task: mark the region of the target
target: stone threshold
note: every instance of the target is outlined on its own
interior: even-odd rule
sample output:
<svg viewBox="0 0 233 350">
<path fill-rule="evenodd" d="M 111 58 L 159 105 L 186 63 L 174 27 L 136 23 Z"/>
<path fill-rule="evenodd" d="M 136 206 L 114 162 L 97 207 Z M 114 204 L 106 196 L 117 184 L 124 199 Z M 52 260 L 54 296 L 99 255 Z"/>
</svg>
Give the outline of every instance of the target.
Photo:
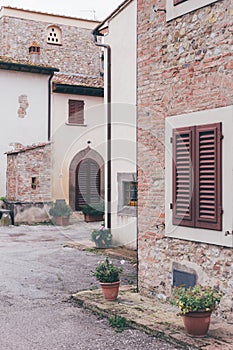
<svg viewBox="0 0 233 350">
<path fill-rule="evenodd" d="M 192 337 L 186 334 L 184 330 L 182 318 L 177 315 L 178 309 L 168 303 L 162 303 L 153 299 L 138 294 L 133 286 L 122 286 L 120 289 L 118 300 L 113 302 L 106 302 L 103 298 L 100 290 L 91 290 L 78 292 L 72 296 L 72 301 L 82 307 L 102 317 L 108 318 L 114 315 L 117 315 L 125 318 L 129 327 L 140 330 L 178 346 L 184 349 L 192 349 L 215 350 L 219 349 L 230 350 L 233 348 L 233 325 L 226 322 L 212 315 L 210 327 L 208 334 L 204 337 Z"/>
</svg>

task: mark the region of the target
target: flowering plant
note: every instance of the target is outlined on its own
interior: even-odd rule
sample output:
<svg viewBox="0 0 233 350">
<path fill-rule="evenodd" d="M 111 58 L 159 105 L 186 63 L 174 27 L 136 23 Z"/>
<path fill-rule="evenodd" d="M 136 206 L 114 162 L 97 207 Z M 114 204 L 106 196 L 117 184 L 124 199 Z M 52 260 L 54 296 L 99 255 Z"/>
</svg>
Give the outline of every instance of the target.
<svg viewBox="0 0 233 350">
<path fill-rule="evenodd" d="M 110 229 L 105 229 L 104 225 L 100 225 L 102 226 L 100 228 L 93 231 L 92 230 L 91 237 L 92 241 L 95 242 L 96 246 L 100 248 L 102 247 L 103 248 L 109 247 L 111 244 L 112 239 L 112 235 L 109 230 Z"/>
<path fill-rule="evenodd" d="M 120 280 L 119 275 L 123 270 L 123 269 L 116 266 L 110 261 L 108 257 L 106 257 L 106 259 L 102 262 L 99 263 L 95 270 L 94 275 L 99 282 L 106 283 L 117 282 Z"/>
<path fill-rule="evenodd" d="M 195 285 L 197 286 L 187 288 L 183 287 L 175 287 L 173 294 L 174 300 L 176 304 L 181 310 L 180 315 L 184 315 L 190 312 L 211 311 L 217 307 L 221 300 L 223 293 L 216 288 L 209 287 L 204 287 L 200 285 Z"/>
</svg>

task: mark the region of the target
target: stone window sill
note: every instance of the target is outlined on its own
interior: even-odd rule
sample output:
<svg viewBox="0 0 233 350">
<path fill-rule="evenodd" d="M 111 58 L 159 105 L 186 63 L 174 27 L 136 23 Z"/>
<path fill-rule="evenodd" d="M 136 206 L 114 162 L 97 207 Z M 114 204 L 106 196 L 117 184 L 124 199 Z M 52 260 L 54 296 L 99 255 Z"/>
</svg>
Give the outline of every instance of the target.
<svg viewBox="0 0 233 350">
<path fill-rule="evenodd" d="M 125 206 L 119 210 L 118 211 L 118 216 L 129 216 L 136 217 L 137 215 L 137 206 Z"/>
<path fill-rule="evenodd" d="M 70 123 L 66 122 L 65 124 L 69 126 L 76 126 L 83 127 L 87 127 L 87 124 L 82 124 Z"/>
</svg>

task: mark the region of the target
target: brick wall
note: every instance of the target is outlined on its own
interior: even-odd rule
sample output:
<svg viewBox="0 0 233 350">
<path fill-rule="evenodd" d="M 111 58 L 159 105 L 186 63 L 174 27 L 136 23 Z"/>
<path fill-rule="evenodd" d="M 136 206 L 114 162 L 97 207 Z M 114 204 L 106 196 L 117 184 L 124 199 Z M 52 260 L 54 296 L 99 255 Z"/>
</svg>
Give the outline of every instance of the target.
<svg viewBox="0 0 233 350">
<path fill-rule="evenodd" d="M 7 197 L 8 201 L 30 202 L 34 203 L 35 202 L 51 201 L 51 144 L 44 144 L 42 145 L 26 147 L 7 153 Z"/>
<path fill-rule="evenodd" d="M 68 25 L 58 25 L 62 32 L 62 46 L 47 44 L 47 28 L 51 25 L 56 25 L 56 21 L 51 23 L 10 17 L 2 17 L 0 20 L 0 56 L 5 56 L 13 58 L 16 60 L 29 60 L 28 48 L 34 40 L 40 45 L 41 49 L 40 62 L 58 68 L 64 73 L 76 73 L 90 75 L 99 76 L 99 49 L 94 44 L 90 29 L 80 28 Z M 55 20 L 54 16 L 51 21 Z"/>
<path fill-rule="evenodd" d="M 232 249 L 223 247 L 168 238 L 164 236 L 164 220 L 165 192 L 164 173 L 165 169 L 164 122 L 168 116 L 232 105 L 233 97 L 233 5 L 231 0 L 222 0 L 166 23 L 164 12 L 154 13 L 153 8 L 154 1 L 148 0 L 138 0 L 138 155 L 139 177 L 139 284 L 141 292 L 165 297 L 170 294 L 172 278 L 172 266 L 175 261 L 185 265 L 187 261 L 198 274 L 199 281 L 204 284 L 219 285 L 226 293 L 220 312 L 226 312 L 228 319 L 232 318 L 232 312 L 233 262 Z M 166 8 L 165 0 L 157 1 L 159 8 Z"/>
</svg>

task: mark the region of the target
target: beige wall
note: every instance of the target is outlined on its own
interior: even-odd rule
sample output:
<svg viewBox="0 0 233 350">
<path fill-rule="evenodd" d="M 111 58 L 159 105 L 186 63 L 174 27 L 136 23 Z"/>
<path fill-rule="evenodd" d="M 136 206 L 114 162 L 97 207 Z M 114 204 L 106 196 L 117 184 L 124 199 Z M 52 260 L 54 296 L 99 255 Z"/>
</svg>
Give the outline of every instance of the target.
<svg viewBox="0 0 233 350">
<path fill-rule="evenodd" d="M 0 102 L 1 108 L 1 120 L 2 120 L 0 132 L 0 196 L 5 195 L 6 185 L 6 155 L 3 153 L 12 149 L 9 143 L 20 143 L 24 145 L 29 145 L 35 143 L 47 141 L 48 109 L 48 76 L 36 74 L 15 72 L 13 71 L 0 70 L 1 90 Z M 29 105 L 26 110 L 26 114 L 24 118 L 18 118 L 18 110 L 20 106 L 18 100 L 20 95 L 26 95 Z"/>
<path fill-rule="evenodd" d="M 4 16 L 8 16 L 16 18 L 45 22 L 49 23 L 53 22 L 57 24 L 63 24 L 81 28 L 92 29 L 94 29 L 98 23 L 97 21 L 88 20 L 76 18 L 75 17 L 63 16 L 37 12 L 38 11 L 32 11 L 20 9 L 6 7 L 2 7 L 0 13 L 0 18 Z"/>
<path fill-rule="evenodd" d="M 52 191 L 52 195 L 53 199 L 65 198 L 69 203 L 69 170 L 70 164 L 75 155 L 84 149 L 88 146 L 87 142 L 91 141 L 90 147 L 99 153 L 104 159 L 105 155 L 105 146 L 106 132 L 104 120 L 104 109 L 103 98 L 97 97 L 74 95 L 60 94 L 53 93 L 52 132 L 53 161 L 52 182 L 53 186 Z M 84 125 L 68 125 L 68 100 L 70 99 L 84 100 L 85 104 L 84 117 Z"/>
<path fill-rule="evenodd" d="M 112 62 L 112 232 L 115 243 L 127 245 L 130 248 L 136 249 L 137 229 L 137 224 L 136 217 L 130 216 L 118 215 L 117 209 L 119 198 L 117 178 L 117 174 L 122 173 L 131 173 L 136 174 L 136 61 L 137 37 L 136 32 L 137 10 L 137 1 L 132 1 L 128 6 L 115 17 L 110 20 L 108 33 L 105 38 L 105 42 L 111 46 Z"/>
</svg>

